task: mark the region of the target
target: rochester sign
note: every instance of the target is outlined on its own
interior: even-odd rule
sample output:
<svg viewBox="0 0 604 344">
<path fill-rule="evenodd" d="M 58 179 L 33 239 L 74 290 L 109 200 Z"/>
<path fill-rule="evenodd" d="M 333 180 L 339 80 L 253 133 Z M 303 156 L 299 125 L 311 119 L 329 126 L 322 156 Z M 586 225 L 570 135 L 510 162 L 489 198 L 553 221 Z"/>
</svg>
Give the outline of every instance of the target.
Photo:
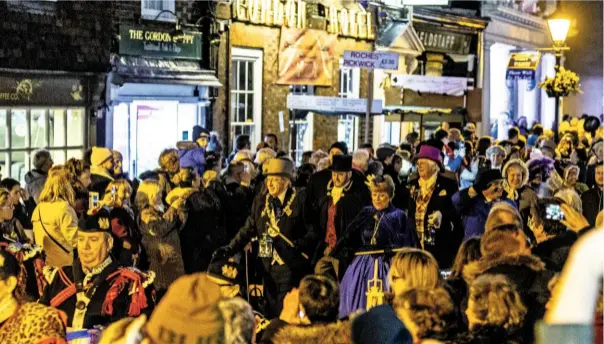
<svg viewBox="0 0 604 344">
<path fill-rule="evenodd" d="M 120 27 L 119 54 L 126 55 L 186 59 L 201 60 L 201 34 L 197 32 L 184 32 L 176 36 L 170 29 L 151 29 L 139 26 L 123 25 Z"/>
</svg>

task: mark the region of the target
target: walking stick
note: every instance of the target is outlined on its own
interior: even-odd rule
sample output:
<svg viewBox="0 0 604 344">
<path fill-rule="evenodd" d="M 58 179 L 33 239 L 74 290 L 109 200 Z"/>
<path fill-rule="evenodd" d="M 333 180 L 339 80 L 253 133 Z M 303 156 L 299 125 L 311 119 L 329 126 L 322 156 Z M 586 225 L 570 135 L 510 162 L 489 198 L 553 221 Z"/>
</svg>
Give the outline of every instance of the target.
<svg viewBox="0 0 604 344">
<path fill-rule="evenodd" d="M 248 303 L 250 302 L 249 289 L 249 276 L 248 257 L 248 253 L 246 249 L 245 254 L 245 265 L 246 283 L 246 294 Z"/>
</svg>

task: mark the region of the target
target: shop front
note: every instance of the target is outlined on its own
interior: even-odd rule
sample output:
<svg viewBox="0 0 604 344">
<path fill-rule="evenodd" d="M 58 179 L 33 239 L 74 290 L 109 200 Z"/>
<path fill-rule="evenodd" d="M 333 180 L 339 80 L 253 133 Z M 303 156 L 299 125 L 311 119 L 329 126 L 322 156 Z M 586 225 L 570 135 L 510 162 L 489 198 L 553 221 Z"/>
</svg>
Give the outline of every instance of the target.
<svg viewBox="0 0 604 344">
<path fill-rule="evenodd" d="M 475 11 L 438 7 L 413 6 L 412 27 L 421 49 L 415 59 L 415 67 L 408 71 L 388 74 L 388 79 L 381 81 L 385 99 L 384 116 L 381 123 L 374 124 L 379 126 L 382 134 L 378 136 L 382 141 L 397 145 L 405 139 L 406 134 L 412 131 L 418 132 L 422 137 L 426 137 L 444 122 L 448 122 L 453 127 L 461 128 L 466 121 L 481 121 L 481 90 L 478 86 L 478 81 L 481 77 L 481 35 L 488 23 L 486 19 L 476 16 Z"/>
<path fill-rule="evenodd" d="M 64 164 L 70 157 L 81 158 L 88 145 L 88 131 L 92 94 L 97 78 L 91 74 L 75 74 L 63 72 L 40 71 L 0 70 L 0 161 L 2 178 L 10 177 L 24 183 L 24 176 L 32 168 L 31 159 L 37 149 L 49 149 L 55 164 Z"/>
<path fill-rule="evenodd" d="M 124 158 L 124 170 L 133 176 L 158 167 L 158 157 L 162 150 L 175 146 L 176 142 L 183 140 L 192 140 L 192 129 L 194 125 L 205 126 L 207 117 L 211 112 L 213 88 L 221 86 L 213 71 L 203 69 L 200 64 L 201 58 L 201 36 L 199 32 L 152 28 L 133 25 L 121 25 L 118 53 L 111 56 L 112 71 L 107 75 L 105 96 L 107 113 L 104 129 L 104 142 L 98 142 L 121 152 Z"/>
<path fill-rule="evenodd" d="M 490 123 L 490 126 L 482 126 L 482 133 L 492 135 L 500 139 L 507 139 L 507 129 L 515 123 L 524 122 L 529 127 L 534 123 L 542 123 L 545 128 L 551 128 L 554 122 L 554 110 L 555 104 L 553 98 L 548 98 L 545 92 L 536 86 L 546 77 L 554 75 L 555 57 L 550 53 L 539 54 L 538 49 L 552 46 L 546 22 L 542 17 L 555 10 L 556 2 L 543 2 L 544 7 L 539 9 L 535 1 L 518 1 L 517 4 L 484 3 L 482 7 L 482 15 L 491 18 L 491 22 L 484 32 L 484 60 L 483 101 L 483 123 Z M 515 73 L 519 64 L 514 56 L 529 56 L 535 63 L 523 73 Z M 530 3 L 534 6 L 519 6 Z M 531 57 L 540 56 L 536 60 Z"/>
<path fill-rule="evenodd" d="M 362 114 L 346 113 L 330 114 L 320 113 L 320 109 L 300 111 L 286 107 L 288 95 L 350 98 L 354 99 L 367 97 L 368 72 L 359 68 L 351 68 L 343 65 L 343 55 L 346 50 L 372 51 L 375 37 L 375 10 L 358 2 L 333 0 L 325 1 L 274 1 L 240 0 L 229 3 L 219 3 L 217 13 L 219 19 L 232 21 L 223 38 L 219 65 L 226 67 L 220 81 L 225 85 L 223 107 L 216 106 L 213 123 L 224 122 L 224 143 L 231 148 L 236 137 L 241 134 L 250 135 L 253 149 L 267 133 L 275 133 L 279 138 L 279 149 L 290 153 L 299 162 L 304 151 L 328 148 L 334 141 L 345 141 L 351 150 L 359 146 L 363 141 L 364 120 Z"/>
</svg>

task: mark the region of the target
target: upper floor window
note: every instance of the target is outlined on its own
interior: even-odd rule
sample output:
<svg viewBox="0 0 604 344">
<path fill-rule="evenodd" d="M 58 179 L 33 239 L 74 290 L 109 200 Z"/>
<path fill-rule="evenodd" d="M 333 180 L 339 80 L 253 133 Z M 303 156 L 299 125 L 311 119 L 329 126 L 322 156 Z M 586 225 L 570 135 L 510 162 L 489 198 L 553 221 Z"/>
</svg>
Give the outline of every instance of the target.
<svg viewBox="0 0 604 344">
<path fill-rule="evenodd" d="M 247 135 L 250 137 L 251 147 L 254 151 L 261 139 L 262 117 L 262 60 L 263 54 L 262 50 L 238 48 L 232 48 L 231 94 L 230 134 L 233 146 L 238 135 Z"/>
<path fill-rule="evenodd" d="M 162 13 L 156 20 L 156 17 L 163 11 L 168 11 L 175 12 L 175 0 L 141 0 L 141 14 L 142 18 L 150 20 L 154 20 L 172 22 L 176 22 L 176 17 L 172 13 L 166 12 Z"/>
</svg>

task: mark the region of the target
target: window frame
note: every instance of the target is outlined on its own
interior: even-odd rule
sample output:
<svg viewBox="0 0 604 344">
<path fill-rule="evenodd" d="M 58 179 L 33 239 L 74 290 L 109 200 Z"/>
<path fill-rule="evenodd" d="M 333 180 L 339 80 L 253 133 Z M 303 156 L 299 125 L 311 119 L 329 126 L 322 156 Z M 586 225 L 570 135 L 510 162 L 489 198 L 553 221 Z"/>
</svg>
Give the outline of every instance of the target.
<svg viewBox="0 0 604 344">
<path fill-rule="evenodd" d="M 228 104 L 229 128 L 231 135 L 231 143 L 233 146 L 237 135 L 234 135 L 234 127 L 239 126 L 254 126 L 254 135 L 250 137 L 251 146 L 254 150 L 256 146 L 262 139 L 262 118 L 263 74 L 263 51 L 259 49 L 253 49 L 233 47 L 231 51 L 231 73 L 236 73 L 233 69 L 233 65 L 235 61 L 240 61 L 253 62 L 253 72 L 252 91 L 235 89 L 234 85 L 230 84 L 230 99 L 232 104 L 234 94 L 235 95 L 243 94 L 247 95 L 252 94 L 254 103 L 252 110 L 252 122 L 235 122 L 231 104 Z M 237 74 L 235 80 L 239 81 L 239 69 L 237 69 Z M 245 84 L 248 85 L 248 79 L 246 75 L 245 80 Z M 246 101 L 246 109 L 247 107 L 247 99 Z M 246 74 L 248 70 L 246 67 Z"/>
<path fill-rule="evenodd" d="M 158 0 L 162 2 L 162 9 L 158 10 L 145 7 L 145 4 L 152 0 L 141 0 L 141 18 L 148 20 L 153 20 L 167 22 L 176 22 L 177 19 L 176 16 L 166 12 L 162 13 L 156 20 L 156 18 L 161 11 L 166 10 L 175 13 L 176 7 L 176 0 Z"/>
<path fill-rule="evenodd" d="M 2 178 L 11 178 L 16 179 L 21 183 L 18 176 L 13 176 L 12 165 L 14 153 L 24 153 L 26 158 L 24 169 L 29 172 L 32 168 L 31 158 L 34 152 L 41 149 L 49 151 L 51 155 L 55 152 L 63 152 L 66 161 L 73 156 L 68 156 L 68 151 L 79 151 L 82 158 L 87 147 L 87 140 L 86 133 L 87 123 L 86 108 L 81 106 L 67 106 L 63 107 L 57 106 L 0 106 L 0 112 L 5 112 L 6 116 L 5 123 L 0 124 L 6 127 L 6 147 L 0 145 L 0 160 L 6 158 L 3 164 L 0 164 L 2 168 Z M 12 115 L 14 110 L 25 110 L 25 117 L 27 130 L 24 147 L 13 147 L 12 132 Z M 31 124 L 32 112 L 38 110 L 44 111 L 45 123 L 45 140 L 44 145 L 32 146 Z M 73 110 L 82 112 L 82 123 L 80 128 L 82 140 L 81 145 L 68 145 L 68 112 Z M 63 144 L 59 146 L 52 146 L 50 135 L 50 114 L 57 110 L 64 111 L 65 118 L 63 122 Z"/>
<path fill-rule="evenodd" d="M 338 97 L 356 99 L 360 98 L 360 68 L 350 68 L 342 66 L 344 60 L 340 60 L 339 79 Z M 346 115 L 338 115 L 338 129 L 341 124 L 352 124 L 353 128 L 352 133 L 352 144 L 348 141 L 344 140 L 352 151 L 356 150 L 359 145 L 359 131 L 360 121 L 357 115 L 351 114 Z M 342 83 L 344 73 L 346 73 L 348 78 L 352 78 L 352 82 L 348 83 Z M 348 84 L 352 85 L 352 89 L 348 89 Z M 340 136 L 338 132 L 338 141 L 340 141 Z"/>
</svg>

